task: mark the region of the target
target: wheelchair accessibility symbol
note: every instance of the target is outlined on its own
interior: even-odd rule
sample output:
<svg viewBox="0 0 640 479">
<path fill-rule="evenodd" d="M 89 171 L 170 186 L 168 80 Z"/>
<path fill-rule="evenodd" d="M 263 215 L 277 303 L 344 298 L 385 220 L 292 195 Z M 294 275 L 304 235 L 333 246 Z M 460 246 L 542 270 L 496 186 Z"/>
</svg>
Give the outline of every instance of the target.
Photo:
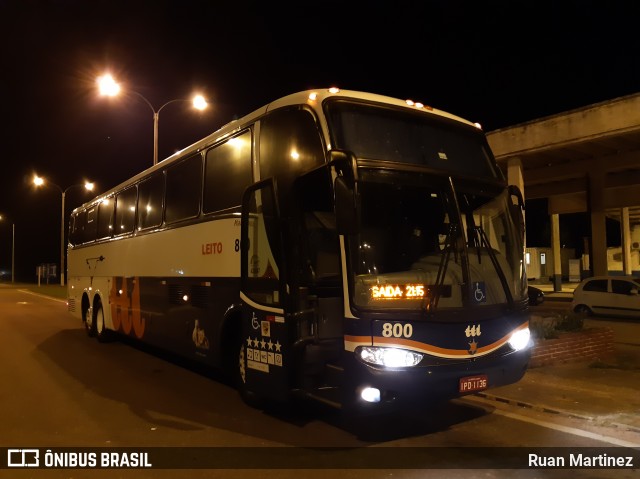
<svg viewBox="0 0 640 479">
<path fill-rule="evenodd" d="M 254 313 L 253 311 L 251 320 L 252 322 L 252 328 L 255 329 L 259 329 L 260 327 L 260 323 L 257 318 L 255 312 Z"/>
<path fill-rule="evenodd" d="M 483 282 L 475 282 L 473 283 L 474 293 L 474 298 L 477 303 L 481 303 L 486 302 L 486 290 L 485 283 Z"/>
</svg>

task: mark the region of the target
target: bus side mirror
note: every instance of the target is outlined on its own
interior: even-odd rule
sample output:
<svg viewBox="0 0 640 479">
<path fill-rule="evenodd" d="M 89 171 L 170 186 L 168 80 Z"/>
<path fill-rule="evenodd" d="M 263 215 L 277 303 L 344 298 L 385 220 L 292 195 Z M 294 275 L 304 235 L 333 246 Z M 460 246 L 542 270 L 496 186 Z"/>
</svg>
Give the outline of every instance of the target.
<svg viewBox="0 0 640 479">
<path fill-rule="evenodd" d="M 335 179 L 334 185 L 335 199 L 336 227 L 338 234 L 347 235 L 357 233 L 357 214 L 355 194 L 354 190 L 348 186 L 347 182 L 344 177 L 340 176 Z"/>
<path fill-rule="evenodd" d="M 351 152 L 337 149 L 330 151 L 329 166 L 334 168 L 336 176 L 334 183 L 336 226 L 338 234 L 347 235 L 357 233 L 357 205 L 356 201 L 357 167 L 355 155 Z"/>
<path fill-rule="evenodd" d="M 509 210 L 524 243 L 526 227 L 525 226 L 524 211 L 525 207 L 524 200 L 522 193 L 518 187 L 514 185 L 508 185 L 509 199 Z"/>
</svg>

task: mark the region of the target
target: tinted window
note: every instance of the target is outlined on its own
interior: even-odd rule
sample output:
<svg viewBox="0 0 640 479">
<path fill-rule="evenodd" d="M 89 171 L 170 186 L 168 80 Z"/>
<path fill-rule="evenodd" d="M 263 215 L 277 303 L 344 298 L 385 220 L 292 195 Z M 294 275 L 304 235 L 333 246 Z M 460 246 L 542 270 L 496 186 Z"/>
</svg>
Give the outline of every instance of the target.
<svg viewBox="0 0 640 479">
<path fill-rule="evenodd" d="M 86 223 L 83 236 L 83 242 L 90 242 L 96 240 L 97 224 L 97 206 L 94 205 L 87 210 Z"/>
<path fill-rule="evenodd" d="M 475 127 L 430 115 L 344 101 L 334 101 L 328 104 L 330 123 L 335 147 L 352 151 L 360 158 L 364 158 L 422 165 L 466 175 L 489 178 L 502 178 L 502 173 L 495 165 L 483 133 Z"/>
<path fill-rule="evenodd" d="M 71 232 L 71 236 L 70 240 L 72 244 L 81 244 L 83 241 L 84 228 L 86 224 L 86 210 L 82 210 L 77 213 L 74 217 Z"/>
<path fill-rule="evenodd" d="M 159 172 L 141 182 L 138 187 L 138 229 L 142 229 L 159 226 L 162 222 L 162 204 L 164 192 L 164 172 Z"/>
<path fill-rule="evenodd" d="M 74 236 L 74 227 L 76 219 L 76 217 L 73 213 L 70 217 L 69 221 L 68 238 L 68 242 L 71 246 L 76 244 L 76 240 Z"/>
<path fill-rule="evenodd" d="M 116 196 L 115 230 L 115 234 L 122 234 L 132 232 L 134 228 L 135 222 L 136 198 L 136 188 L 134 187 L 123 191 Z"/>
<path fill-rule="evenodd" d="M 305 109 L 284 109 L 274 111 L 261 120 L 260 139 L 260 176 L 262 180 L 274 176 L 277 180 L 278 190 L 281 195 L 289 190 L 294 179 L 302 174 L 324 163 L 324 150 L 318 128 L 311 112 Z M 280 205 L 285 208 L 288 202 L 284 200 Z"/>
<path fill-rule="evenodd" d="M 275 306 L 280 305 L 280 273 L 282 253 L 280 239 L 280 230 L 275 199 L 271 184 L 265 184 L 261 190 L 251 192 L 252 196 L 249 202 L 249 213 L 253 220 L 244 234 L 249 234 L 248 247 L 245 252 L 246 256 L 243 261 L 243 267 L 248 268 L 246 276 L 247 288 L 251 299 L 260 303 Z M 266 234 L 256 233 L 263 230 Z"/>
<path fill-rule="evenodd" d="M 166 222 L 170 223 L 194 217 L 199 214 L 202 183 L 202 159 L 200 155 L 196 155 L 185 160 L 167 169 L 166 184 Z"/>
<path fill-rule="evenodd" d="M 592 280 L 584 284 L 583 290 L 586 291 L 603 292 L 607 292 L 607 280 Z"/>
<path fill-rule="evenodd" d="M 114 202 L 112 198 L 103 200 L 98 206 L 97 231 L 97 239 L 110 237 L 113 231 L 113 224 Z"/>
<path fill-rule="evenodd" d="M 212 212 L 240 205 L 243 191 L 252 182 L 251 173 L 251 142 L 252 136 L 250 130 L 242 134 L 214 147 L 207 152 L 205 167 L 204 202 L 203 212 Z"/>
<path fill-rule="evenodd" d="M 613 293 L 626 295 L 630 294 L 632 289 L 635 288 L 637 289 L 637 286 L 632 283 L 628 281 L 620 280 L 612 280 L 612 289 Z"/>
</svg>

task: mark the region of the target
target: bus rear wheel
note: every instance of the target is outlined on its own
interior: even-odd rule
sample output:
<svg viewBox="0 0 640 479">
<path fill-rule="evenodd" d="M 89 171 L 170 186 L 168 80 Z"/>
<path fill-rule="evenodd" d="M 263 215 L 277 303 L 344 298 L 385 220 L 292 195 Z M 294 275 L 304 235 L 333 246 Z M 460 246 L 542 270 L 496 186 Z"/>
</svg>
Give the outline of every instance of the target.
<svg viewBox="0 0 640 479">
<path fill-rule="evenodd" d="M 86 332 L 89 337 L 93 337 L 96 335 L 96 331 L 92 308 L 86 306 L 83 311 L 83 322 Z"/>
<path fill-rule="evenodd" d="M 94 323 L 95 335 L 100 342 L 105 342 L 109 340 L 110 333 L 105 324 L 104 312 L 101 301 L 99 301 L 94 308 Z"/>
</svg>

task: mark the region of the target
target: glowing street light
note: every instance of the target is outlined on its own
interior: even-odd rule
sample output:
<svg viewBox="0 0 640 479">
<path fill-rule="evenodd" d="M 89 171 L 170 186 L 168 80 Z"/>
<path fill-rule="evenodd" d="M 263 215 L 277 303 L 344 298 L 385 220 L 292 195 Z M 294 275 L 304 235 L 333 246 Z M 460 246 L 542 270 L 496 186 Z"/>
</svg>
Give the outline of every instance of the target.
<svg viewBox="0 0 640 479">
<path fill-rule="evenodd" d="M 208 104 L 205 98 L 201 94 L 196 94 L 191 100 L 181 99 L 177 99 L 169 100 L 157 109 L 155 109 L 151 102 L 141 94 L 133 90 L 129 90 L 130 93 L 134 94 L 144 101 L 149 106 L 153 113 L 154 131 L 154 144 L 153 163 L 155 166 L 158 162 L 158 135 L 159 115 L 161 110 L 166 106 L 175 102 L 191 101 L 194 108 L 198 110 L 203 110 L 207 108 Z M 101 76 L 97 80 L 98 88 L 100 96 L 106 96 L 113 97 L 118 95 L 122 90 L 120 86 L 109 73 Z"/>
<path fill-rule="evenodd" d="M 15 281 L 15 223 L 12 222 L 12 245 L 11 266 L 11 271 L 12 283 L 16 282 Z M 0 221 L 5 221 L 5 217 L 2 215 L 0 215 Z"/>
<path fill-rule="evenodd" d="M 94 187 L 93 182 L 86 182 L 83 184 L 75 184 L 70 186 L 65 189 L 62 188 L 56 184 L 51 182 L 46 183 L 44 178 L 34 175 L 33 182 L 36 187 L 39 187 L 49 185 L 56 187 L 61 193 L 61 221 L 60 244 L 60 281 L 61 287 L 65 285 L 64 251 L 65 211 L 65 197 L 68 190 L 75 187 L 83 187 L 88 191 L 92 191 Z"/>
</svg>

